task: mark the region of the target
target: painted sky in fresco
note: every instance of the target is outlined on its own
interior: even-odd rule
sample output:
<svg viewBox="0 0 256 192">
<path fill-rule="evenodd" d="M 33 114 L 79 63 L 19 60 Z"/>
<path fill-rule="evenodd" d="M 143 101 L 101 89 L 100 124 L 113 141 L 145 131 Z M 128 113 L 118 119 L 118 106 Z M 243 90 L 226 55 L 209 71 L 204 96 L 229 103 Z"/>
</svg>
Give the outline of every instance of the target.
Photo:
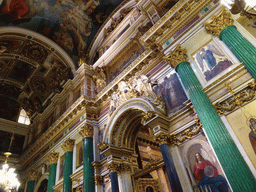
<svg viewBox="0 0 256 192">
<path fill-rule="evenodd" d="M 95 35 L 102 24 L 112 12 L 123 0 L 56 0 L 0 0 L 0 26 L 16 26 L 28 29 L 39 33 L 49 38 L 59 44 L 76 62 L 79 55 L 87 50 Z"/>
</svg>

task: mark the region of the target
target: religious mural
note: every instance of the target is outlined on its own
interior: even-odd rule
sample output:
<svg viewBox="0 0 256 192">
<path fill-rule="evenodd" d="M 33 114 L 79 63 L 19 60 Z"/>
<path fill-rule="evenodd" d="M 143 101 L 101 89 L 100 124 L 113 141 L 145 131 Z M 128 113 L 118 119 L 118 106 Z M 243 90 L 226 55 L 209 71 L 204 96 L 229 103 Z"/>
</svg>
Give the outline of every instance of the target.
<svg viewBox="0 0 256 192">
<path fill-rule="evenodd" d="M 242 107 L 244 108 L 235 111 L 230 114 L 229 113 L 226 117 L 236 136 L 255 168 L 256 168 L 256 111 L 255 109 L 256 101 L 254 101 Z"/>
<path fill-rule="evenodd" d="M 198 187 L 200 192 L 214 191 L 218 191 L 229 192 L 229 186 L 223 172 L 211 147 L 208 141 L 203 132 L 202 132 L 190 140 L 181 144 L 179 148 L 181 154 L 183 158 L 183 162 L 190 178 L 191 183 L 194 188 Z"/>
<path fill-rule="evenodd" d="M 26 28 L 39 33 L 49 38 L 58 44 L 76 61 L 85 53 L 101 25 L 112 12 L 123 0 L 113 0 L 109 1 L 103 0 L 85 0 L 87 1 L 78 0 L 74 1 L 70 0 L 0 0 L 0 26 L 14 26 Z"/>
<path fill-rule="evenodd" d="M 153 88 L 154 92 L 159 96 L 162 97 L 165 102 L 168 114 L 168 117 L 184 107 L 186 106 L 182 104 L 187 100 L 187 97 L 181 84 L 175 71 L 174 70 L 164 78 L 163 82 L 159 82 L 159 84 Z"/>
<path fill-rule="evenodd" d="M 196 62 L 196 66 L 203 75 L 207 82 L 213 78 L 229 67 L 233 64 L 218 47 L 215 42 L 211 40 L 211 41 L 206 44 L 208 45 L 203 46 L 192 55 Z"/>
<path fill-rule="evenodd" d="M 109 84 L 112 81 L 124 70 L 134 61 L 140 56 L 143 51 L 143 48 L 139 45 L 136 43 L 134 44 L 124 52 L 120 55 L 118 55 L 118 59 L 107 68 L 107 76 Z"/>
<path fill-rule="evenodd" d="M 80 167 L 83 163 L 83 141 L 80 141 L 76 146 L 76 168 Z"/>
</svg>

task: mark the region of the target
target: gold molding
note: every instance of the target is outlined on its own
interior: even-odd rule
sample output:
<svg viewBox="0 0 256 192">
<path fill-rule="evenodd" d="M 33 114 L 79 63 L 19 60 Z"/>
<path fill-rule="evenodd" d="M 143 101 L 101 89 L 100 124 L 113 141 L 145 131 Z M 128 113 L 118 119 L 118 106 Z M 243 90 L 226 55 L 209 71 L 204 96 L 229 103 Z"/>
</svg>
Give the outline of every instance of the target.
<svg viewBox="0 0 256 192">
<path fill-rule="evenodd" d="M 61 144 L 61 146 L 65 153 L 68 152 L 74 151 L 73 150 L 75 142 L 75 140 L 73 139 L 67 139 L 66 141 Z"/>
<path fill-rule="evenodd" d="M 47 157 L 47 161 L 48 160 L 50 164 L 57 164 L 57 163 L 59 157 L 59 153 L 57 152 L 52 151 Z"/>
<path fill-rule="evenodd" d="M 84 138 L 87 137 L 93 137 L 94 134 L 93 133 L 94 129 L 93 131 L 93 126 L 88 124 L 85 124 L 85 125 L 81 127 L 78 131 L 80 135 Z"/>
<path fill-rule="evenodd" d="M 222 30 L 228 26 L 233 25 L 234 21 L 231 16 L 231 13 L 229 11 L 225 10 L 223 10 L 217 15 L 213 15 L 211 20 L 203 24 L 207 32 L 208 33 L 213 35 L 214 36 L 219 36 Z"/>
<path fill-rule="evenodd" d="M 185 48 L 181 48 L 181 46 L 179 43 L 176 48 L 172 51 L 170 51 L 169 55 L 165 56 L 163 56 L 163 58 L 166 62 L 167 63 L 173 68 L 175 69 L 179 63 L 180 64 L 182 62 L 188 61 L 188 59 L 187 50 Z"/>
</svg>

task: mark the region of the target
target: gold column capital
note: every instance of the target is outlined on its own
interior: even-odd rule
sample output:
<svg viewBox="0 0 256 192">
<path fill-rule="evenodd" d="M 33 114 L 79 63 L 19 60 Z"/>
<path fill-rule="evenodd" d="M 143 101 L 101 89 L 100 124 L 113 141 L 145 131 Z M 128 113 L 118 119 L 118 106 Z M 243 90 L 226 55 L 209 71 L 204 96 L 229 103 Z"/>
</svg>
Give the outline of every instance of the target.
<svg viewBox="0 0 256 192">
<path fill-rule="evenodd" d="M 168 144 L 169 136 L 167 134 L 161 133 L 155 136 L 155 140 L 158 141 L 160 145 L 164 144 Z"/>
<path fill-rule="evenodd" d="M 35 179 L 36 181 L 37 175 L 36 171 L 30 171 L 28 175 L 28 180 L 30 181 L 34 181 Z"/>
<path fill-rule="evenodd" d="M 58 159 L 59 155 L 59 153 L 57 152 L 52 151 L 47 157 L 47 161 L 48 160 L 50 164 L 57 164 Z"/>
<path fill-rule="evenodd" d="M 212 34 L 214 36 L 219 36 L 222 30 L 228 26 L 233 25 L 234 21 L 231 17 L 230 11 L 224 10 L 217 15 L 213 15 L 211 20 L 203 24 L 206 29 L 207 33 Z"/>
<path fill-rule="evenodd" d="M 61 144 L 61 146 L 64 151 L 64 152 L 68 152 L 73 151 L 74 146 L 75 142 L 75 140 L 71 139 L 67 139 L 66 141 Z"/>
<path fill-rule="evenodd" d="M 83 138 L 88 137 L 93 137 L 93 126 L 88 124 L 83 125 L 79 130 L 79 133 Z"/>
<path fill-rule="evenodd" d="M 95 185 L 103 185 L 103 177 L 101 175 L 98 175 L 94 176 Z"/>
<path fill-rule="evenodd" d="M 163 56 L 163 58 L 171 67 L 175 69 L 179 63 L 180 64 L 182 62 L 188 61 L 187 50 L 185 48 L 181 48 L 181 46 L 179 43 L 176 48 L 172 51 L 169 52 L 169 55 Z"/>
<path fill-rule="evenodd" d="M 120 166 L 120 171 L 123 172 L 130 172 L 131 168 L 130 164 L 126 163 L 122 163 Z"/>
<path fill-rule="evenodd" d="M 119 172 L 120 170 L 120 163 L 114 162 L 110 162 L 112 163 L 108 164 L 108 168 L 110 171 L 111 172 Z"/>
</svg>

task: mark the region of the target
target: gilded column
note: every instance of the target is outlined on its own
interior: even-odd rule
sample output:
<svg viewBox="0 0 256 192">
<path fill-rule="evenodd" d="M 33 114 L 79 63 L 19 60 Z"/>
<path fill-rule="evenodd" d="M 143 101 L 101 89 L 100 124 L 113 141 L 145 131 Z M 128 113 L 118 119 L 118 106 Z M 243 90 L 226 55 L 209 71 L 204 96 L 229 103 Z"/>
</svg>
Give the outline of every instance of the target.
<svg viewBox="0 0 256 192">
<path fill-rule="evenodd" d="M 27 192 L 34 192 L 35 182 L 36 177 L 36 173 L 37 172 L 34 171 L 30 172 L 28 178 L 29 176 L 29 180 L 27 186 Z"/>
<path fill-rule="evenodd" d="M 115 162 L 111 162 L 108 166 L 108 168 L 110 172 L 111 186 L 112 192 L 119 192 L 119 188 L 118 179 L 117 173 L 120 169 L 120 164 Z"/>
<path fill-rule="evenodd" d="M 186 50 L 182 49 L 179 44 L 174 51 L 170 52 L 170 54 L 164 58 L 168 64 L 175 68 L 179 75 L 182 81 L 184 86 L 188 92 L 189 96 L 207 135 L 227 177 L 232 187 L 233 191 L 254 191 L 256 186 L 256 181 L 247 165 L 228 132 L 225 126 L 216 111 L 207 95 L 203 92 L 202 87 L 192 69 L 189 62 L 187 62 L 187 57 Z"/>
<path fill-rule="evenodd" d="M 85 124 L 79 131 L 80 134 L 83 138 L 83 192 L 93 192 L 95 191 L 94 174 L 94 169 L 92 163 L 94 161 L 93 152 L 93 128 L 91 125 Z"/>
<path fill-rule="evenodd" d="M 73 155 L 73 150 L 75 142 L 75 140 L 69 139 L 68 139 L 63 143 L 61 145 L 65 153 L 64 168 L 63 185 L 63 192 L 70 192 L 72 189 L 72 182 L 70 176 L 72 173 Z"/>
<path fill-rule="evenodd" d="M 178 175 L 173 161 L 172 156 L 169 149 L 168 142 L 168 137 L 166 134 L 162 133 L 160 133 L 160 134 L 156 136 L 156 140 L 159 141 L 161 153 L 162 153 L 163 158 L 167 173 L 169 181 L 171 186 L 172 192 L 180 192 L 184 191 L 182 189 Z"/>
<path fill-rule="evenodd" d="M 52 151 L 48 156 L 47 158 L 49 162 L 50 166 L 49 164 L 49 175 L 47 188 L 47 192 L 52 192 L 54 191 L 52 187 L 55 185 L 56 177 L 57 163 L 59 155 L 60 154 Z"/>
<path fill-rule="evenodd" d="M 231 13 L 226 10 L 224 10 L 216 16 L 213 16 L 212 20 L 211 20 L 204 24 L 205 27 L 208 33 L 212 34 L 214 36 L 218 36 L 230 49 L 239 60 L 244 63 L 244 65 L 250 74 L 256 79 L 256 48 L 244 37 L 241 34 L 234 25 L 233 26 L 234 21 L 231 17 Z"/>
</svg>

